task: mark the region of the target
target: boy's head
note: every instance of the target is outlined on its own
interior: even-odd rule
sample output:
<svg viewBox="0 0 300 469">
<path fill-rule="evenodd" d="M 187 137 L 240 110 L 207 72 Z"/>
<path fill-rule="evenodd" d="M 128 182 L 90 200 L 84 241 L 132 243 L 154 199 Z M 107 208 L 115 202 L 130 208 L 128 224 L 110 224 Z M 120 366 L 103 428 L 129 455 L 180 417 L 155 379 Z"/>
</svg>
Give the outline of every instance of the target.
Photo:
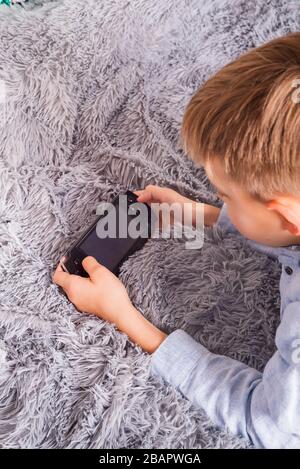
<svg viewBox="0 0 300 469">
<path fill-rule="evenodd" d="M 181 132 L 184 148 L 197 165 L 203 165 L 210 180 L 226 203 L 232 221 L 243 235 L 259 242 L 275 246 L 300 243 L 300 33 L 294 33 L 285 37 L 279 38 L 250 51 L 224 67 L 204 84 L 192 98 L 185 111 Z"/>
</svg>

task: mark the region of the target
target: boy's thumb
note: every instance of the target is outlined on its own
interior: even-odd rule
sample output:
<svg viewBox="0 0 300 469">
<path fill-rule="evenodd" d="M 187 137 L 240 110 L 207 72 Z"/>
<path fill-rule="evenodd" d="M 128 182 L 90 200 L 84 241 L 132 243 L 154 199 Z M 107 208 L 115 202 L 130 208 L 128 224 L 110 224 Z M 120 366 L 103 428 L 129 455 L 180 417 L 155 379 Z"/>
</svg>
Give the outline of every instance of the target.
<svg viewBox="0 0 300 469">
<path fill-rule="evenodd" d="M 88 256 L 83 259 L 82 264 L 83 267 L 90 277 L 92 277 L 95 273 L 101 266 L 95 258 L 91 256 Z"/>
</svg>

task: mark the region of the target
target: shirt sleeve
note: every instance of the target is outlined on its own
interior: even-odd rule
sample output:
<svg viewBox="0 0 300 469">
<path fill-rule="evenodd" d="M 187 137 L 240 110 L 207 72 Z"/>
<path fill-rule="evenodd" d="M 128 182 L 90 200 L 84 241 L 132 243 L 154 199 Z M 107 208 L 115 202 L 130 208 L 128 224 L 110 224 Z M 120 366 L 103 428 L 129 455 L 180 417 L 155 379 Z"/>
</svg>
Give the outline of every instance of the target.
<svg viewBox="0 0 300 469">
<path fill-rule="evenodd" d="M 277 350 L 266 366 L 262 373 L 240 362 L 225 356 L 212 353 L 181 329 L 176 330 L 169 335 L 152 355 L 150 368 L 153 374 L 159 375 L 167 382 L 176 388 L 197 407 L 202 407 L 217 426 L 224 427 L 234 434 L 247 438 L 258 448 L 300 448 L 300 302 L 292 302 L 285 309 L 282 321 L 277 330 L 275 339 Z"/>
</svg>

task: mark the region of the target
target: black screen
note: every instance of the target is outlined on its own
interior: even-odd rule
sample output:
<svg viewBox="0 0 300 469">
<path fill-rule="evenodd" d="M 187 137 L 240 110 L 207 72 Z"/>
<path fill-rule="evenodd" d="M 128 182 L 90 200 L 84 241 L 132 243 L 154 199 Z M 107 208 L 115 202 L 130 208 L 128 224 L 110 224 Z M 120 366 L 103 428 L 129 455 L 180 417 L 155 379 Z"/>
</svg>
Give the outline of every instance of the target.
<svg viewBox="0 0 300 469">
<path fill-rule="evenodd" d="M 113 271 L 134 245 L 137 241 L 137 238 L 132 238 L 128 236 L 126 238 L 122 237 L 110 238 L 109 237 L 103 238 L 99 237 L 96 230 L 96 224 L 93 229 L 80 243 L 78 247 L 83 253 L 86 256 L 90 255 L 96 258 L 98 262 Z M 122 209 L 116 204 L 116 231 L 118 236 L 119 230 L 119 211 L 125 209 Z M 127 219 L 129 222 L 138 215 L 127 215 Z"/>
</svg>

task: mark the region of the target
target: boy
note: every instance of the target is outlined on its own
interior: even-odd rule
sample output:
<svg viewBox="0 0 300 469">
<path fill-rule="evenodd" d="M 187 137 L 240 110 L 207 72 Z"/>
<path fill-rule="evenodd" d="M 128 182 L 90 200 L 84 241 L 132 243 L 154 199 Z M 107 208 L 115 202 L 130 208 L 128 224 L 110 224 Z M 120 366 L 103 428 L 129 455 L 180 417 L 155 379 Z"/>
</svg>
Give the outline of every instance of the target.
<svg viewBox="0 0 300 469">
<path fill-rule="evenodd" d="M 80 310 L 97 315 L 113 323 L 146 351 L 152 354 L 150 368 L 179 390 L 197 406 L 201 406 L 216 424 L 228 428 L 231 432 L 248 438 L 258 448 L 300 448 L 300 166 L 300 105 L 297 87 L 300 82 L 300 32 L 274 40 L 245 54 L 222 69 L 199 89 L 188 105 L 183 119 L 182 134 L 185 150 L 197 164 L 203 165 L 210 180 L 224 201 L 221 211 L 215 207 L 204 204 L 204 223 L 209 226 L 216 222 L 225 229 L 248 238 L 252 246 L 272 256 L 277 256 L 282 265 L 282 274 L 280 282 L 281 302 L 281 320 L 275 339 L 277 350 L 261 373 L 233 359 L 212 353 L 182 330 L 175 330 L 169 336 L 147 321 L 132 304 L 121 281 L 91 257 L 84 258 L 83 265 L 91 278 L 86 279 L 64 273 L 58 265 L 53 280 L 64 288 L 69 298 Z M 169 189 L 148 185 L 144 191 L 136 191 L 141 202 L 176 202 L 197 204 Z"/>
</svg>

